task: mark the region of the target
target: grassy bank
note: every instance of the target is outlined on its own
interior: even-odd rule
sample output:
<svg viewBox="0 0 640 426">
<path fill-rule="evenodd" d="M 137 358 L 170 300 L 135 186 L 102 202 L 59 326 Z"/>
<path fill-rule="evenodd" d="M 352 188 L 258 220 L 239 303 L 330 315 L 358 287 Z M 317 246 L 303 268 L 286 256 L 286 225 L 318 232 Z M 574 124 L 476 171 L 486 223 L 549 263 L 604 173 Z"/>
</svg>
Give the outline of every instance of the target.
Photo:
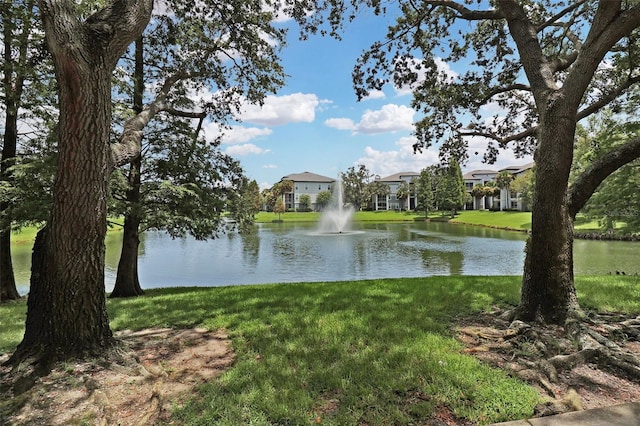
<svg viewBox="0 0 640 426">
<path fill-rule="evenodd" d="M 12 231 L 11 240 L 12 244 L 32 244 L 35 239 L 37 233 L 41 227 L 33 225 L 34 226 L 26 226 L 22 227 L 18 230 Z M 112 233 L 122 232 L 122 226 L 124 222 L 124 218 L 109 218 L 107 232 Z"/>
<path fill-rule="evenodd" d="M 406 221 L 412 221 L 424 219 L 424 214 L 413 212 L 379 211 L 358 211 L 353 214 L 353 221 L 357 222 L 372 221 L 383 222 Z M 280 215 L 280 220 L 287 222 L 316 222 L 320 220 L 321 213 L 317 212 L 288 212 Z M 278 220 L 278 214 L 271 212 L 259 212 L 256 216 L 256 223 L 269 223 Z M 436 217 L 440 215 L 434 215 L 431 217 Z"/>
<path fill-rule="evenodd" d="M 516 277 L 433 277 L 416 279 L 392 279 L 350 282 L 289 284 L 214 288 L 182 288 L 150 290 L 147 295 L 136 299 L 107 301 L 113 329 L 139 329 L 149 327 L 180 327 L 203 326 L 212 329 L 225 328 L 232 339 L 237 358 L 234 366 L 219 378 L 202 386 L 189 402 L 175 413 L 176 423 L 194 425 L 223 424 L 311 424 L 319 418 L 323 424 L 363 424 L 378 425 L 422 423 L 440 406 L 449 406 L 456 415 L 482 423 L 487 423 L 530 416 L 538 395 L 533 389 L 497 370 L 488 367 L 461 352 L 461 346 L 453 339 L 451 330 L 457 317 L 488 309 L 493 305 L 513 304 L 518 302 L 520 278 Z M 605 310 L 640 312 L 640 289 L 637 277 L 608 276 L 604 277 L 579 277 L 577 283 L 582 306 Z M 19 341 L 23 328 L 25 305 L 21 302 L 0 306 L 0 352 L 11 351 Z"/>
<path fill-rule="evenodd" d="M 491 227 L 511 229 L 521 231 L 525 231 L 531 229 L 531 212 L 495 212 L 483 210 L 467 210 L 465 211 L 460 211 L 456 217 L 450 220 L 450 222 L 485 226 Z"/>
</svg>

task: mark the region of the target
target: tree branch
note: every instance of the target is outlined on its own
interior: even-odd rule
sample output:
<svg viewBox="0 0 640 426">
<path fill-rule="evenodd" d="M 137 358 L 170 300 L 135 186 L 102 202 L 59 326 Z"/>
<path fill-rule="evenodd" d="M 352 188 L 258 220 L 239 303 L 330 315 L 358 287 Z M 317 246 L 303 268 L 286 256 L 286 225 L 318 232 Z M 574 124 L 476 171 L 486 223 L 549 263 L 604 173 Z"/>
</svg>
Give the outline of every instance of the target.
<svg viewBox="0 0 640 426">
<path fill-rule="evenodd" d="M 191 74 L 180 71 L 167 78 L 153 101 L 145 105 L 143 111 L 129 119 L 125 122 L 123 132 L 119 142 L 111 145 L 111 161 L 113 167 L 118 167 L 129 162 L 140 154 L 142 148 L 141 143 L 143 134 L 143 130 L 150 121 L 160 112 L 166 111 L 178 116 L 196 118 L 201 118 L 204 112 L 198 113 L 194 113 L 176 110 L 167 101 L 168 93 L 175 84 L 182 79 L 191 77 Z"/>
<path fill-rule="evenodd" d="M 578 178 L 573 185 L 569 188 L 567 196 L 567 203 L 570 216 L 574 218 L 605 178 L 621 167 L 640 157 L 640 136 L 639 136 L 611 150 L 590 165 Z"/>
<path fill-rule="evenodd" d="M 531 89 L 529 85 L 518 83 L 513 84 L 501 87 L 497 87 L 493 89 L 480 101 L 479 105 L 483 105 L 495 96 L 500 94 L 516 90 L 531 92 Z"/>
<path fill-rule="evenodd" d="M 550 67 L 548 62 L 544 56 L 537 35 L 537 30 L 528 18 L 526 13 L 520 3 L 513 0 L 498 0 L 498 6 L 503 12 L 512 36 L 520 53 L 520 59 L 532 89 L 533 93 L 544 93 L 550 90 L 556 90 L 556 85 L 553 76 L 553 71 Z M 539 99 L 535 100 L 539 102 L 543 100 Z"/>
<path fill-rule="evenodd" d="M 622 84 L 601 98 L 597 101 L 578 112 L 577 119 L 578 121 L 587 117 L 592 114 L 596 113 L 603 108 L 616 99 L 628 89 L 635 84 L 640 83 L 640 76 L 636 76 L 634 77 L 630 77 Z"/>
<path fill-rule="evenodd" d="M 591 27 L 578 57 L 564 83 L 562 91 L 566 94 L 575 94 L 571 101 L 578 105 L 584 93 L 591 81 L 591 78 L 604 57 L 618 41 L 629 34 L 640 25 L 640 6 L 635 6 L 622 11 L 620 1 L 600 1 Z"/>
<path fill-rule="evenodd" d="M 581 0 L 571 4 L 561 11 L 556 14 L 539 26 L 537 28 L 537 33 L 548 27 L 554 25 L 557 20 L 569 13 L 573 11 L 585 3 L 586 0 Z"/>
<path fill-rule="evenodd" d="M 485 132 L 474 131 L 468 132 L 460 132 L 459 134 L 462 136 L 469 137 L 471 136 L 482 137 L 496 141 L 499 145 L 503 147 L 507 144 L 514 141 L 524 139 L 524 138 L 534 136 L 537 130 L 538 126 L 534 126 L 524 130 L 522 132 L 504 137 L 499 136 L 493 133 Z"/>
<path fill-rule="evenodd" d="M 458 18 L 470 21 L 479 20 L 490 20 L 503 19 L 504 17 L 502 13 L 498 10 L 473 10 L 469 9 L 462 4 L 451 0 L 435 0 L 433 1 L 423 1 L 422 4 L 437 6 L 442 6 L 453 10 L 458 13 Z"/>
</svg>

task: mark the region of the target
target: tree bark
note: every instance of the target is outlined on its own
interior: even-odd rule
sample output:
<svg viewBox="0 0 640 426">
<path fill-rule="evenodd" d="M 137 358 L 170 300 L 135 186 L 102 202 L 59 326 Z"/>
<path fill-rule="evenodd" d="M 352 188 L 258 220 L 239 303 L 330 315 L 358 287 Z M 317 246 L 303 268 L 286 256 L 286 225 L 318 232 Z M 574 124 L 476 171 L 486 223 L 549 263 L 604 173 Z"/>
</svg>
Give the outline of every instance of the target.
<svg viewBox="0 0 640 426">
<path fill-rule="evenodd" d="M 81 22 L 72 0 L 39 0 L 48 45 L 54 60 L 59 91 L 60 117 L 57 167 L 50 218 L 45 228 L 37 234 L 32 259 L 31 289 L 27 304 L 27 317 L 24 337 L 10 361 L 15 363 L 34 356 L 39 361 L 66 359 L 83 355 L 102 356 L 114 343 L 107 314 L 104 277 L 108 182 L 112 168 L 109 135 L 111 127 L 111 77 L 117 61 L 129 44 L 142 33 L 150 18 L 152 0 L 114 0 L 105 8 Z"/>
<path fill-rule="evenodd" d="M 607 53 L 620 39 L 630 34 L 640 24 L 640 8 L 631 7 L 621 12 L 621 2 L 605 1 L 599 2 L 589 31 L 577 54 L 572 54 L 570 62 L 548 60 L 539 41 L 537 29 L 529 19 L 523 5 L 513 0 L 498 0 L 496 4 L 505 18 L 520 55 L 520 60 L 530 85 L 539 117 L 537 136 L 538 143 L 534 157 L 537 167 L 532 213 L 532 232 L 527 244 L 520 304 L 518 311 L 519 317 L 526 320 L 541 320 L 549 323 L 562 324 L 579 311 L 573 277 L 573 209 L 577 202 L 569 204 L 568 179 L 573 157 L 573 144 L 579 106 L 597 68 Z M 557 84 L 555 74 L 559 69 L 566 69 L 569 62 L 572 66 L 561 86 Z"/>
<path fill-rule="evenodd" d="M 130 166 L 129 179 L 130 188 L 127 194 L 127 201 L 130 205 L 129 210 L 125 217 L 122 249 L 117 271 L 116 281 L 112 292 L 110 298 L 138 296 L 144 294 L 139 281 L 138 267 L 139 237 L 139 228 L 141 221 L 139 210 L 140 204 L 140 189 L 141 181 L 140 177 L 141 167 L 141 160 L 139 156 Z"/>
<path fill-rule="evenodd" d="M 59 70 L 60 104 L 60 137 L 56 179 L 54 185 L 52 210 L 45 232 L 40 232 L 33 252 L 31 284 L 25 334 L 17 353 L 35 348 L 49 355 L 68 354 L 73 356 L 108 348 L 113 342 L 107 314 L 104 287 L 104 274 L 106 222 L 110 152 L 108 138 L 111 120 L 110 85 L 111 70 L 99 65 L 91 69 L 70 64 L 61 74 Z"/>
<path fill-rule="evenodd" d="M 129 188 L 126 195 L 129 208 L 125 216 L 122 248 L 114 288 L 110 296 L 111 298 L 140 296 L 144 293 L 140 285 L 138 270 L 139 230 L 141 219 L 140 209 L 141 205 L 141 178 L 142 156 L 138 155 L 130 164 L 128 179 Z M 134 88 L 133 99 L 133 108 L 136 116 L 143 112 L 144 78 L 144 50 L 143 37 L 136 39 L 135 48 Z"/>
<path fill-rule="evenodd" d="M 541 125 L 539 129 L 539 144 L 535 156 L 537 170 L 533 203 L 531 236 L 527 242 L 519 312 L 520 318 L 526 320 L 542 320 L 549 323 L 563 324 L 568 317 L 579 308 L 575 291 L 573 269 L 573 220 L 568 211 L 566 192 L 573 155 L 573 143 L 575 124 L 570 110 L 565 106 L 563 110 L 551 107 L 549 111 L 541 117 Z"/>
</svg>

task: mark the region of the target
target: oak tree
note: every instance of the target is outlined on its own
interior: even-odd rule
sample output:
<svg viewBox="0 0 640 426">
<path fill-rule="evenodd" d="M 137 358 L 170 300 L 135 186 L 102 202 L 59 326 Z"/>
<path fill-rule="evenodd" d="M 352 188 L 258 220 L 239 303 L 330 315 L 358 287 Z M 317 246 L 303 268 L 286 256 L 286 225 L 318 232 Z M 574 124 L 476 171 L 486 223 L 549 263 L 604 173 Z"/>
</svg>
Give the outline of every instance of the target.
<svg viewBox="0 0 640 426">
<path fill-rule="evenodd" d="M 640 138 L 634 137 L 601 155 L 569 186 L 576 125 L 580 121 L 608 105 L 619 106 L 635 100 L 628 92 L 640 81 L 637 64 L 640 5 L 636 2 L 608 0 L 600 1 L 497 0 L 489 5 L 485 2 L 424 0 L 419 2 L 401 1 L 399 6 L 402 12 L 384 40 L 376 43 L 360 57 L 353 73 L 357 92 L 360 97 L 391 82 L 399 87 L 410 87 L 413 92 L 413 107 L 425 116 L 416 124 L 417 150 L 440 142 L 443 159 L 466 157 L 469 139 L 487 140 L 486 161 L 494 160 L 499 147 L 512 147 L 516 154 L 534 153 L 536 173 L 531 236 L 527 244 L 519 314 L 522 319 L 537 319 L 560 324 L 580 313 L 574 285 L 572 247 L 574 218 L 600 183 L 616 169 L 640 156 Z M 465 71 L 460 75 L 452 77 L 442 65 L 463 62 Z"/>
<path fill-rule="evenodd" d="M 244 230 L 254 211 L 234 201 L 246 181 L 239 163 L 218 150 L 219 139 L 209 144 L 198 137 L 205 118 L 224 128 L 243 103 L 261 103 L 267 93 L 273 93 L 284 84 L 284 76 L 277 53 L 284 43 L 284 32 L 273 26 L 271 15 L 264 12 L 260 5 L 241 2 L 205 2 L 206 8 L 195 8 L 181 1 L 168 1 L 163 4 L 167 11 L 154 15 L 145 33 L 120 63 L 119 76 L 121 81 L 134 83 L 119 85 L 122 99 L 132 98 L 133 114 L 124 122 L 122 138 L 129 137 L 134 129 L 136 138 L 145 139 L 148 146 L 137 159 L 129 164 L 126 190 L 120 197 L 120 210 L 125 216 L 122 251 L 112 297 L 132 296 L 142 294 L 137 271 L 137 256 L 140 232 L 146 229 L 163 229 L 175 237 L 189 234 L 199 239 L 213 238 L 227 226 L 221 214 L 230 207 L 236 221 Z M 201 100 L 194 99 L 194 93 L 202 93 Z M 191 126 L 187 123 L 190 118 L 198 124 Z M 143 99 L 151 99 L 144 106 Z M 154 93 L 156 86 L 162 89 Z"/>
<path fill-rule="evenodd" d="M 363 164 L 349 167 L 346 172 L 340 173 L 340 178 L 342 182 L 344 201 L 353 205 L 356 210 L 360 210 L 364 207 L 366 207 L 371 199 L 371 194 L 367 192 L 367 186 L 370 182 L 373 175 Z"/>
<path fill-rule="evenodd" d="M 75 2 L 70 0 L 39 0 L 38 4 L 49 50 L 53 59 L 58 86 L 59 110 L 57 171 L 53 191 L 53 201 L 47 226 L 37 235 L 33 254 L 31 284 L 27 307 L 25 334 L 11 361 L 16 362 L 32 357 L 44 362 L 89 353 L 99 354 L 113 346 L 114 342 L 107 315 L 104 288 L 104 267 L 107 200 L 109 172 L 118 161 L 128 161 L 136 148 L 120 149 L 114 156 L 109 138 L 111 127 L 111 78 L 115 66 L 129 44 L 142 33 L 151 16 L 152 1 L 117 0 L 83 19 Z"/>
</svg>

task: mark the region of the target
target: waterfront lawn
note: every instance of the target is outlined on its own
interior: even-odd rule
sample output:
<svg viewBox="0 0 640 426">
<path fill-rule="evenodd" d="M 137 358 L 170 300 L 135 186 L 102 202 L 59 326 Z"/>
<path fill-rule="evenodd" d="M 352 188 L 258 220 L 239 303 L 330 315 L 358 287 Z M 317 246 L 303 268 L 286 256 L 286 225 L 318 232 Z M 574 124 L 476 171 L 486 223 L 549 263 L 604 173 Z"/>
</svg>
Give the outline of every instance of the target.
<svg viewBox="0 0 640 426">
<path fill-rule="evenodd" d="M 175 423 L 192 425 L 283 424 L 310 424 L 320 418 L 323 424 L 361 424 L 380 425 L 421 423 L 443 407 L 448 407 L 458 416 L 485 423 L 530 416 L 539 395 L 533 388 L 462 353 L 462 346 L 453 338 L 451 329 L 455 317 L 490 308 L 494 304 L 516 302 L 518 280 L 512 277 L 437 277 L 413 279 L 393 279 L 349 282 L 285 284 L 215 288 L 180 288 L 149 290 L 140 298 L 107 300 L 113 330 L 155 327 L 187 327 L 202 326 L 212 329 L 224 328 L 232 339 L 236 357 L 234 365 L 220 377 L 199 387 L 191 400 L 175 412 Z M 0 342 L 3 351 L 12 350 L 18 342 L 20 325 L 24 319 L 24 302 L 0 306 Z"/>
<path fill-rule="evenodd" d="M 161 327 L 183 328 L 201 326 L 211 329 L 224 328 L 232 339 L 236 357 L 234 365 L 220 377 L 200 386 L 191 399 L 173 413 L 176 424 L 202 425 L 215 424 L 309 424 L 319 420 L 324 424 L 369 424 L 374 425 L 422 423 L 437 411 L 447 406 L 455 415 L 482 423 L 529 417 L 538 398 L 538 393 L 527 385 L 464 354 L 451 333 L 457 317 L 489 309 L 495 305 L 517 304 L 519 297 L 520 277 L 462 277 L 458 276 L 326 283 L 279 284 L 214 288 L 179 288 L 148 290 L 147 295 L 137 298 L 107 300 L 112 327 L 116 330 Z M 603 277 L 578 277 L 576 284 L 582 306 L 596 310 L 640 313 L 639 277 L 607 276 Z M 24 301 L 0 305 L 0 352 L 12 351 L 19 341 L 23 328 L 25 305 Z"/>
<path fill-rule="evenodd" d="M 458 212 L 455 218 L 450 220 L 451 223 L 459 223 L 509 229 L 520 230 L 529 230 L 531 227 L 531 212 L 501 211 L 503 212 L 483 210 L 464 210 Z"/>
<path fill-rule="evenodd" d="M 219 378 L 200 387 L 198 394 L 175 413 L 177 423 L 190 425 L 285 424 L 310 424 L 319 419 L 324 424 L 408 424 L 424 422 L 441 407 L 448 407 L 458 416 L 485 423 L 530 416 L 538 397 L 537 392 L 525 384 L 462 353 L 460 344 L 453 338 L 451 328 L 455 317 L 490 308 L 494 304 L 517 302 L 519 280 L 509 277 L 438 277 L 414 279 L 396 279 L 327 283 L 306 283 L 208 289 L 178 289 L 151 291 L 145 298 L 110 302 L 110 314 L 114 328 L 137 328 L 157 326 L 204 326 L 211 329 L 225 328 L 232 339 L 237 356 L 234 366 Z"/>
<path fill-rule="evenodd" d="M 424 220 L 424 213 L 409 211 L 390 211 L 358 211 L 353 213 L 352 221 L 357 222 L 371 221 L 380 222 L 409 221 Z M 287 212 L 280 215 L 280 220 L 284 222 L 319 222 L 321 215 L 319 212 Z M 274 221 L 278 221 L 278 214 L 271 212 L 258 212 L 255 217 L 257 223 L 269 223 Z M 429 216 L 432 217 L 440 217 L 439 213 Z"/>
</svg>

